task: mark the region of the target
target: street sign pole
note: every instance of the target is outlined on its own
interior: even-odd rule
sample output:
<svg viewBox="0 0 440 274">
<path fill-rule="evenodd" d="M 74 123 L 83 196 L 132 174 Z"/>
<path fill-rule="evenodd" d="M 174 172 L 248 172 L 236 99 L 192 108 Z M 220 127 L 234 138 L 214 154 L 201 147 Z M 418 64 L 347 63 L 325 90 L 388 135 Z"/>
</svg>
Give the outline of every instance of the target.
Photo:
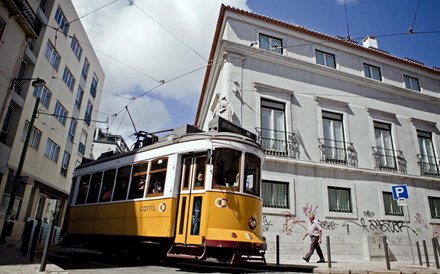
<svg viewBox="0 0 440 274">
<path fill-rule="evenodd" d="M 403 210 L 403 212 L 407 234 L 408 239 L 410 247 L 412 259 L 413 264 L 415 264 L 414 255 L 412 248 L 412 245 L 409 231 L 409 227 L 410 217 L 409 208 L 407 203 L 406 202 L 404 206 L 405 206 L 407 210 L 407 214 L 405 214 L 405 210 Z M 408 223 L 407 220 L 406 215 L 408 215 Z M 403 206 L 404 205 L 400 206 L 403 207 Z"/>
</svg>

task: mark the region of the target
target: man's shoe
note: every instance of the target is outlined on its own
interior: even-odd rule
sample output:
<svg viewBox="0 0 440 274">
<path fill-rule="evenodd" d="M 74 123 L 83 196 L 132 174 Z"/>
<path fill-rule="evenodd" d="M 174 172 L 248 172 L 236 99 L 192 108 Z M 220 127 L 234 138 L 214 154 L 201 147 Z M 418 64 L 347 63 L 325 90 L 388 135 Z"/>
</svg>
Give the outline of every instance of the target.
<svg viewBox="0 0 440 274">
<path fill-rule="evenodd" d="M 321 259 L 322 260 L 317 261 L 317 263 L 325 263 L 325 260 Z"/>
<path fill-rule="evenodd" d="M 309 259 L 307 259 L 303 257 L 302 259 L 307 262 L 309 262 Z"/>
</svg>

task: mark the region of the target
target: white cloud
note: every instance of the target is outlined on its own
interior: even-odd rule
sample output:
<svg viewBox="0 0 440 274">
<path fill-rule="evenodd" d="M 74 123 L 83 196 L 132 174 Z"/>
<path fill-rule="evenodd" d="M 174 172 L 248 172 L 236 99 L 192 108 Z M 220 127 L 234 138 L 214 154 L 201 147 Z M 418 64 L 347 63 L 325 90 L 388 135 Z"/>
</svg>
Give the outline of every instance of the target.
<svg viewBox="0 0 440 274">
<path fill-rule="evenodd" d="M 128 97 L 136 97 L 159 84 L 150 78 L 167 81 L 197 68 L 205 66 L 207 62 L 198 55 L 208 58 L 221 4 L 225 4 L 248 10 L 245 0 L 192 0 L 138 1 L 134 0 L 134 5 L 129 5 L 129 1 L 119 1 L 86 16 L 81 20 L 94 48 L 98 51 L 97 55 L 105 72 L 104 92 L 99 111 L 105 113 L 117 113 L 130 101 L 106 93 L 119 94 Z M 202 84 L 205 68 L 197 72 L 165 84 L 130 104 L 129 109 L 139 130 L 152 131 L 162 128 L 176 127 L 175 120 L 165 102 L 175 101 L 182 109 L 182 115 L 186 115 L 187 123 L 192 123 Z M 109 0 L 72 0 L 80 17 L 97 9 L 109 3 Z M 127 117 L 119 128 L 119 132 L 134 132 L 131 123 Z M 117 129 L 114 122 L 110 130 L 114 135 Z M 125 64 L 116 61 L 98 52 L 102 52 Z M 100 113 L 100 120 L 107 118 Z M 122 111 L 116 119 L 121 119 Z M 124 138 L 129 137 L 123 133 Z"/>
</svg>

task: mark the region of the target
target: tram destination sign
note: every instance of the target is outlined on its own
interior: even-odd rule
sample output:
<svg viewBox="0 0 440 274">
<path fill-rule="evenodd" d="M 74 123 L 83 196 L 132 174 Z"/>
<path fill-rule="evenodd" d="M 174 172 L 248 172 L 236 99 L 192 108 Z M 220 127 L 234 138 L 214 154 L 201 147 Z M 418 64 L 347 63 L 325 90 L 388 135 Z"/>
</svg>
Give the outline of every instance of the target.
<svg viewBox="0 0 440 274">
<path fill-rule="evenodd" d="M 214 130 L 218 132 L 227 132 L 236 133 L 247 137 L 250 138 L 255 141 L 257 139 L 255 134 L 240 127 L 230 122 L 219 116 L 215 116 L 209 123 L 209 128 L 210 130 Z"/>
</svg>

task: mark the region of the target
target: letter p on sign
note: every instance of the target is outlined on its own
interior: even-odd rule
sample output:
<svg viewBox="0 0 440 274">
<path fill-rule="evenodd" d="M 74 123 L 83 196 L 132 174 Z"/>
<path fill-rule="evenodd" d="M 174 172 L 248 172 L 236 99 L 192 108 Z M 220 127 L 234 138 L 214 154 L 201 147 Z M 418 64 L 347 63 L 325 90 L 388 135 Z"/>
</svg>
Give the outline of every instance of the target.
<svg viewBox="0 0 440 274">
<path fill-rule="evenodd" d="M 404 199 L 408 199 L 409 197 L 407 187 L 406 185 L 398 185 L 396 186 L 392 186 L 393 199 L 395 200 Z"/>
</svg>

